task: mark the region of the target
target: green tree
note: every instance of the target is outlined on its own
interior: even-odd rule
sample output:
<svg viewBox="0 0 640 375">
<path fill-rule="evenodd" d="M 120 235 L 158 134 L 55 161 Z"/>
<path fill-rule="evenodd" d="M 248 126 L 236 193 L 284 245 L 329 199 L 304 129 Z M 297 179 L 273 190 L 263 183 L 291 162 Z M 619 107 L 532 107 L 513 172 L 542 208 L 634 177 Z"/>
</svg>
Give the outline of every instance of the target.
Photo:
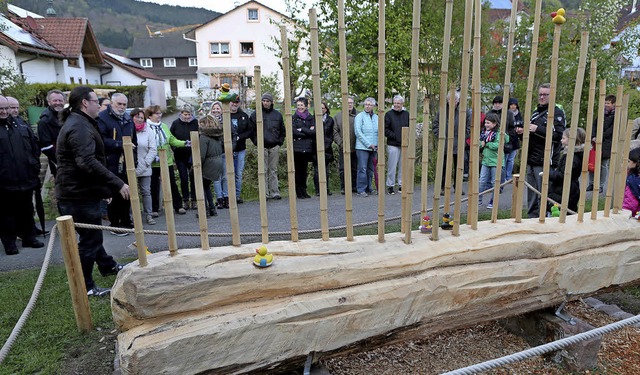
<svg viewBox="0 0 640 375">
<path fill-rule="evenodd" d="M 23 76 L 19 73 L 15 67 L 11 67 L 7 62 L 5 65 L 0 66 L 0 93 L 5 96 L 15 97 L 20 103 L 20 111 L 22 114 L 26 114 L 27 108 L 32 105 L 34 105 L 33 101 L 37 94 L 37 89 L 32 85 L 28 84 Z"/>
</svg>

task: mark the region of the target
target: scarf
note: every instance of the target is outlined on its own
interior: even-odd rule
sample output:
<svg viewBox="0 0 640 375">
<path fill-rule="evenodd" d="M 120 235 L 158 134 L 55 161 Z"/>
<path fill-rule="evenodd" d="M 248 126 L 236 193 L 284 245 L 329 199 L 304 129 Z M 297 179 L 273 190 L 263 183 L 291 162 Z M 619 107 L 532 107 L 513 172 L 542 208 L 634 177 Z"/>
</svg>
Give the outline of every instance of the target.
<svg viewBox="0 0 640 375">
<path fill-rule="evenodd" d="M 308 110 L 306 110 L 303 112 L 296 111 L 296 113 L 301 119 L 306 120 L 306 119 L 310 114 Z"/>
<path fill-rule="evenodd" d="M 145 123 L 147 122 L 143 122 L 139 124 L 138 124 L 134 122 L 135 130 L 138 132 L 140 132 L 144 130 L 147 124 Z"/>
<path fill-rule="evenodd" d="M 155 136 L 156 142 L 157 147 L 161 147 L 167 143 L 167 136 L 165 133 L 161 122 L 157 123 L 155 123 L 148 119 L 147 123 L 154 132 Z"/>
</svg>

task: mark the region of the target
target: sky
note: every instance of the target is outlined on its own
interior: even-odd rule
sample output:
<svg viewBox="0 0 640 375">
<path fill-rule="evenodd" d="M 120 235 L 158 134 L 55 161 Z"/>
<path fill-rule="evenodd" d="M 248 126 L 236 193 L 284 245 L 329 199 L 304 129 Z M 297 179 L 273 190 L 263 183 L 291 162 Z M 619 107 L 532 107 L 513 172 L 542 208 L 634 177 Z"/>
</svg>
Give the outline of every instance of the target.
<svg viewBox="0 0 640 375">
<path fill-rule="evenodd" d="M 177 5 L 187 7 L 194 7 L 203 8 L 223 13 L 225 13 L 234 8 L 234 3 L 237 2 L 243 4 L 249 0 L 142 0 L 140 1 L 151 2 L 160 4 Z M 286 14 L 286 8 L 284 0 L 257 0 L 261 3 L 279 12 Z M 310 3 L 310 0 L 296 0 Z"/>
</svg>

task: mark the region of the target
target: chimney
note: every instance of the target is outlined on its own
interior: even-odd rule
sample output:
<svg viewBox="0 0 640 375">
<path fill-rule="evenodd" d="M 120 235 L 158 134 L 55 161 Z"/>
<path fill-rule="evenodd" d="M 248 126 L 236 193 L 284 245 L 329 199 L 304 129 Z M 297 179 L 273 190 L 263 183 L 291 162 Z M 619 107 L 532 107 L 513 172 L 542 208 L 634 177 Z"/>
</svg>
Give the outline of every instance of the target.
<svg viewBox="0 0 640 375">
<path fill-rule="evenodd" d="M 56 12 L 54 8 L 53 7 L 53 0 L 47 0 L 49 6 L 47 10 L 46 11 L 46 17 L 56 17 Z"/>
</svg>

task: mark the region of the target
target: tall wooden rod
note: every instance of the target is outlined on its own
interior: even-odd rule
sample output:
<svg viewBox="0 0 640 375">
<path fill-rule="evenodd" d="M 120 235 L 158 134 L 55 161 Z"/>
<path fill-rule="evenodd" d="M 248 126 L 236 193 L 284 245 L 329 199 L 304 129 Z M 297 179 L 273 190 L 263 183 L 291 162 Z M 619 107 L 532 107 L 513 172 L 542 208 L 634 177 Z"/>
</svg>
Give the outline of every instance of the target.
<svg viewBox="0 0 640 375">
<path fill-rule="evenodd" d="M 422 151 L 421 194 L 421 213 L 420 220 L 427 214 L 428 204 L 428 173 L 429 151 L 429 134 L 431 130 L 430 123 L 430 100 L 426 95 L 423 100 L 423 114 L 422 137 Z"/>
<path fill-rule="evenodd" d="M 624 194 L 626 183 L 626 167 L 630 149 L 631 136 L 633 128 L 633 120 L 627 120 L 626 130 L 624 135 L 625 137 L 622 156 L 622 165 L 620 165 L 622 173 L 619 173 L 617 177 L 618 179 L 615 186 L 616 192 L 616 197 L 619 197 L 620 200 L 619 205 L 619 209 L 623 208 L 622 207 L 622 201 Z M 613 213 L 617 213 L 615 209 Z M 626 93 L 625 97 L 628 95 Z"/>
<path fill-rule="evenodd" d="M 622 108 L 622 100 L 624 93 L 624 87 L 620 84 L 617 88 L 614 121 L 612 142 L 611 146 L 610 165 L 607 181 L 604 211 L 604 217 L 609 217 L 612 203 L 617 160 L 619 152 L 619 148 Z M 601 159 L 596 164 L 596 171 L 600 171 Z M 600 107 L 598 110 L 604 115 L 604 107 Z M 603 148 L 599 148 L 597 154 L 601 154 Z M 613 161 L 613 166 L 611 165 L 611 161 Z M 594 187 L 594 195 L 595 193 L 595 185 Z M 598 119 L 600 122 L 600 115 Z"/>
<path fill-rule="evenodd" d="M 266 198 L 267 194 L 266 179 L 266 172 L 264 148 L 263 110 L 261 100 L 262 96 L 261 83 L 261 66 L 254 66 L 255 98 L 256 96 L 256 127 L 258 166 L 258 180 L 259 194 L 260 216 L 262 243 L 269 243 L 268 219 Z"/>
<path fill-rule="evenodd" d="M 226 169 L 226 173 L 229 203 L 229 209 L 232 231 L 232 246 L 240 246 L 241 242 L 240 235 L 236 188 L 235 179 L 235 172 L 233 160 L 233 154 L 232 141 L 230 109 L 229 103 L 223 103 L 223 128 L 224 146 Z"/>
<path fill-rule="evenodd" d="M 164 206 L 168 235 L 168 245 L 171 257 L 177 255 L 178 249 L 175 225 L 175 220 L 173 206 L 173 201 L 171 188 L 167 153 L 172 151 L 167 148 L 158 149 L 158 153 L 160 160 L 161 181 L 163 196 L 163 208 Z M 140 251 L 141 246 L 138 250 Z"/>
<path fill-rule="evenodd" d="M 191 131 L 190 135 L 193 166 L 193 172 L 196 198 L 198 213 L 198 218 L 201 246 L 201 250 L 209 250 L 210 248 L 208 233 L 207 213 L 204 198 L 204 190 L 202 170 L 202 158 L 200 144 L 199 133 L 196 131 Z"/>
<path fill-rule="evenodd" d="M 434 184 L 433 213 L 433 218 L 432 222 L 433 226 L 431 238 L 434 241 L 439 239 L 439 219 L 440 215 L 439 208 L 439 203 L 440 199 L 443 164 L 444 160 L 445 134 L 442 128 L 446 123 L 446 98 L 448 82 L 449 49 L 451 37 L 451 27 L 453 4 L 453 0 L 445 0 L 445 17 L 442 60 L 440 77 L 439 110 L 439 119 L 440 127 L 438 143 L 438 153 L 436 166 L 436 176 Z"/>
<path fill-rule="evenodd" d="M 464 153 L 466 137 L 466 114 L 468 106 L 469 78 L 470 73 L 471 47 L 471 43 L 473 19 L 473 0 L 466 0 L 465 5 L 465 10 L 462 59 L 462 68 L 460 82 L 460 95 L 458 132 L 457 147 L 458 151 L 456 164 L 457 168 L 455 185 L 458 187 L 455 191 L 454 210 L 454 219 L 453 236 L 459 236 L 460 230 L 461 205 L 464 168 Z"/>
<path fill-rule="evenodd" d="M 597 218 L 599 195 L 600 176 L 601 152 L 597 151 L 602 149 L 603 128 L 604 114 L 604 106 L 606 94 L 606 80 L 600 80 L 599 92 L 598 113 L 597 119 L 596 140 L 595 148 L 596 150 L 596 157 L 594 174 L 591 215 L 591 220 L 596 220 Z"/>
<path fill-rule="evenodd" d="M 478 191 L 479 169 L 479 146 L 480 124 L 481 90 L 481 71 L 480 67 L 481 51 L 481 20 L 482 22 L 481 0 L 474 0 L 474 36 L 473 59 L 472 90 L 472 119 L 470 140 L 469 181 L 468 187 L 469 195 L 467 221 L 473 231 L 477 229 L 478 215 Z"/>
<path fill-rule="evenodd" d="M 537 0 L 536 4 L 532 36 L 531 54 L 528 74 L 528 78 L 525 102 L 525 111 L 523 116 L 528 116 L 532 113 L 533 95 L 538 49 L 539 32 L 540 28 L 541 12 L 542 0 Z M 527 170 L 527 165 L 529 142 L 529 129 L 528 123 L 526 120 L 524 126 L 522 133 L 522 144 L 520 156 L 520 165 L 519 174 L 521 179 L 526 178 Z M 517 205 L 515 221 L 519 223 L 522 219 L 522 209 L 525 189 L 524 188 L 525 184 L 521 183 L 517 192 Z"/>
<path fill-rule="evenodd" d="M 289 211 L 291 230 L 291 239 L 294 243 L 298 241 L 298 231 L 297 208 L 295 178 L 295 168 L 293 156 L 294 154 L 293 150 L 291 96 L 290 71 L 290 62 L 287 31 L 286 26 L 280 26 L 281 35 L 282 59 L 284 90 L 284 110 L 285 114 L 284 119 L 285 124 L 287 165 L 289 204 L 290 211 Z"/>
<path fill-rule="evenodd" d="M 579 125 L 580 103 L 585 72 L 589 38 L 589 32 L 583 31 L 581 37 L 581 44 L 579 62 L 574 92 L 572 111 L 572 117 L 569 138 L 568 153 L 567 151 L 563 185 L 563 190 L 559 223 L 565 223 L 567 214 L 568 203 L 570 194 L 570 187 L 572 175 L 572 170 L 575 148 L 577 129 Z M 583 159 L 589 155 L 583 154 Z"/>
<path fill-rule="evenodd" d="M 552 50 L 550 82 L 550 90 L 547 119 L 547 130 L 545 140 L 545 148 L 544 159 L 541 194 L 539 202 L 539 221 L 544 224 L 546 215 L 546 205 L 549 187 L 549 173 L 551 164 L 552 150 L 552 142 L 555 126 L 554 126 L 557 85 L 558 59 L 561 34 L 562 29 L 560 24 L 554 24 L 554 36 Z"/>
<path fill-rule="evenodd" d="M 401 193 L 401 233 L 406 234 L 404 239 L 406 244 L 410 243 L 410 237 L 407 242 L 406 233 L 411 231 L 411 219 L 406 217 L 406 212 L 410 212 L 410 208 L 408 211 L 406 206 L 410 206 L 408 200 L 408 196 L 406 191 L 406 184 L 404 189 Z M 408 154 L 409 134 L 409 129 L 404 127 L 403 127 L 401 131 L 401 141 L 402 169 L 406 177 L 406 174 L 409 168 L 408 164 L 408 160 L 406 156 Z"/>
<path fill-rule="evenodd" d="M 495 176 L 493 196 L 493 205 L 491 222 L 496 224 L 498 217 L 500 194 L 500 185 L 502 178 L 502 169 L 505 157 L 504 150 L 504 144 L 506 140 L 507 116 L 509 111 L 508 104 L 511 88 L 511 75 L 515 34 L 515 30 L 518 4 L 518 0 L 513 0 L 511 6 L 508 43 L 504 82 L 502 108 L 500 122 L 499 144 L 497 162 Z"/>
<path fill-rule="evenodd" d="M 448 118 L 445 129 L 442 129 L 443 124 L 440 125 L 441 132 L 446 129 L 445 173 L 444 188 L 444 213 L 451 213 L 451 190 L 452 188 L 451 183 L 454 153 L 453 152 L 454 147 L 455 119 L 456 113 L 458 114 L 459 122 L 465 122 L 460 117 L 462 116 L 457 105 L 456 98 L 456 85 L 452 82 L 449 89 Z M 457 186 L 458 190 L 463 187 Z"/>
<path fill-rule="evenodd" d="M 67 215 L 56 218 L 57 226 L 60 236 L 60 240 L 69 287 L 78 330 L 81 332 L 88 332 L 93 330 L 93 326 L 88 299 L 79 253 L 73 219 L 71 215 Z"/>
<path fill-rule="evenodd" d="M 145 239 L 143 230 L 144 231 L 140 204 L 138 182 L 136 174 L 136 170 L 133 152 L 133 144 L 130 136 L 123 136 L 123 144 L 126 167 L 127 178 L 130 189 L 131 208 L 132 212 L 138 257 L 140 267 L 145 267 L 147 264 Z"/>
<path fill-rule="evenodd" d="M 319 49 L 317 16 L 315 8 L 311 8 L 309 12 L 311 39 L 311 56 L 312 68 L 314 108 L 316 136 L 318 175 L 320 194 L 320 217 L 322 238 L 323 242 L 329 240 L 328 208 L 327 195 L 327 185 L 325 156 L 324 133 L 324 127 L 322 117 L 322 95 L 320 83 Z"/>
<path fill-rule="evenodd" d="M 385 59 L 386 53 L 385 4 L 385 0 L 379 0 L 378 38 L 378 147 L 377 164 L 378 184 L 378 242 L 383 243 L 385 239 L 385 193 L 386 189 L 385 185 L 385 171 L 386 167 L 385 156 L 385 134 L 384 130 L 385 102 Z M 403 210 L 401 216 L 405 215 Z M 401 219 L 403 223 L 405 219 Z"/>
<path fill-rule="evenodd" d="M 583 222 L 584 218 L 584 214 L 586 197 L 586 190 L 588 183 L 589 176 L 588 173 L 588 156 L 591 149 L 591 143 L 593 124 L 593 117 L 595 101 L 596 84 L 597 60 L 592 58 L 590 68 L 590 80 L 587 109 L 586 126 L 586 136 L 587 140 L 585 143 L 580 184 L 580 194 L 578 210 L 578 222 Z"/>
<path fill-rule="evenodd" d="M 348 78 L 347 59 L 346 36 L 344 0 L 338 0 L 338 30 L 339 44 L 340 66 L 342 109 L 341 113 L 342 119 L 342 146 L 344 174 L 345 200 L 346 228 L 346 237 L 348 241 L 354 241 L 353 218 L 353 211 L 351 169 L 350 128 L 348 105 Z"/>
<path fill-rule="evenodd" d="M 628 107 L 630 95 L 628 93 L 623 95 L 622 106 L 622 110 L 619 130 L 618 157 L 616 163 L 616 172 L 614 176 L 613 213 L 617 214 L 621 208 L 624 192 L 624 187 L 626 183 L 626 169 L 628 157 L 628 148 L 630 144 L 630 140 L 631 134 L 628 128 Z"/>
</svg>

